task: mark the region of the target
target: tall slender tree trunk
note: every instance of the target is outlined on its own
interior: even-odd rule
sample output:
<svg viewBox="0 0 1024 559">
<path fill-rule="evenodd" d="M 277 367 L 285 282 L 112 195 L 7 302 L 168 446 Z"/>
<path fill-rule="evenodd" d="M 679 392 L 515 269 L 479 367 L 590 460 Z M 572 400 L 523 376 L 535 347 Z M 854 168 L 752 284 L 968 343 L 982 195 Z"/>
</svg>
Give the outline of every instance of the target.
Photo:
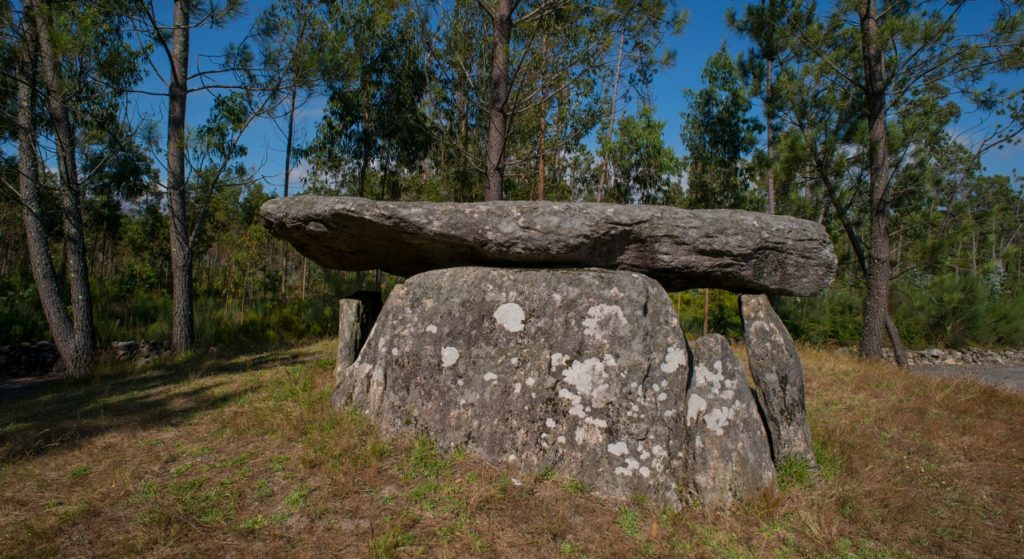
<svg viewBox="0 0 1024 559">
<path fill-rule="evenodd" d="M 866 281 L 869 276 L 869 269 L 865 247 L 845 208 L 840 204 L 835 189 L 816 158 L 815 163 L 829 200 L 840 220 L 854 253 L 862 273 Z M 892 344 L 895 361 L 902 369 L 910 368 L 906 350 L 898 330 L 886 306 L 886 314 L 884 318 L 884 325 Z"/>
<path fill-rule="evenodd" d="M 538 156 L 537 176 L 534 199 L 539 200 L 543 200 L 545 196 L 545 145 L 547 125 L 547 114 L 546 103 L 541 102 L 540 109 Z M 541 71 L 539 93 L 542 100 L 544 98 L 545 92 L 544 72 L 546 68 L 547 58 L 547 34 L 542 36 L 542 67 Z"/>
<path fill-rule="evenodd" d="M 167 190 L 170 219 L 170 244 L 173 293 L 172 314 L 172 349 L 176 352 L 191 350 L 195 341 L 193 267 L 193 256 L 188 223 L 185 160 L 185 121 L 188 90 L 189 18 L 190 0 L 173 0 L 172 55 L 170 77 L 167 148 Z"/>
<path fill-rule="evenodd" d="M 23 215 L 30 265 L 45 316 L 55 343 L 70 376 L 80 376 L 87 372 L 91 357 L 88 349 L 77 342 L 74 327 L 68 314 L 61 294 L 57 275 L 47 241 L 46 229 L 42 217 L 42 207 L 38 188 L 39 166 L 36 142 L 38 131 L 35 119 L 36 55 L 38 49 L 34 18 L 35 2 L 26 2 L 22 30 L 24 40 L 16 69 L 17 77 L 17 117 L 19 192 L 23 207 Z"/>
<path fill-rule="evenodd" d="M 766 61 L 766 85 L 765 108 L 766 132 L 766 155 L 768 162 L 767 189 L 767 213 L 772 215 L 776 213 L 775 200 L 774 167 L 773 154 L 773 107 L 772 103 L 773 59 L 769 57 Z"/>
<path fill-rule="evenodd" d="M 72 313 L 74 337 L 80 351 L 90 357 L 96 348 L 96 336 L 93 318 L 87 254 L 81 205 L 84 195 L 79 179 L 77 166 L 76 133 L 67 102 L 64 95 L 60 69 L 50 35 L 48 18 L 45 13 L 39 10 L 37 1 L 28 1 L 25 5 L 31 9 L 39 51 L 42 77 L 48 91 L 46 103 L 54 131 L 60 179 L 68 283 Z"/>
<path fill-rule="evenodd" d="M 292 161 L 292 155 L 294 135 L 294 126 L 295 112 L 297 97 L 297 88 L 293 86 L 290 92 L 290 98 L 286 139 L 285 166 L 283 184 L 283 198 L 289 197 L 290 176 Z M 286 286 L 288 264 L 288 248 L 286 243 L 282 243 L 282 255 L 281 272 L 280 291 L 282 298 L 287 297 Z"/>
<path fill-rule="evenodd" d="M 878 14 L 875 0 L 865 0 L 860 15 L 861 39 L 865 72 L 865 91 L 867 104 L 869 173 L 870 177 L 870 248 L 868 256 L 867 285 L 862 332 L 859 348 L 860 356 L 878 358 L 882 357 L 882 345 L 888 311 L 890 290 L 889 200 L 888 189 L 889 175 L 886 118 L 886 79 L 884 65 L 884 55 L 878 34 Z"/>
<path fill-rule="evenodd" d="M 621 65 L 623 53 L 624 39 L 624 34 L 620 34 L 618 48 L 616 66 L 613 83 L 613 91 L 610 106 L 609 125 L 607 135 L 607 142 L 610 146 L 614 136 L 614 129 L 616 117 Z M 596 202 L 602 202 L 606 189 L 610 189 L 614 187 L 608 158 L 604 157 L 602 163 L 602 170 L 599 181 L 596 198 Z"/>
<path fill-rule="evenodd" d="M 703 335 L 708 335 L 709 331 L 709 322 L 710 300 L 710 289 L 704 287 L 703 292 L 704 299 L 703 318 Z"/>
<path fill-rule="evenodd" d="M 512 25 L 511 0 L 498 0 L 493 9 L 493 49 L 491 75 L 491 92 L 488 137 L 486 159 L 486 176 L 485 201 L 501 200 L 503 196 L 503 184 L 508 121 L 507 106 L 510 89 L 510 78 L 509 53 Z"/>
</svg>

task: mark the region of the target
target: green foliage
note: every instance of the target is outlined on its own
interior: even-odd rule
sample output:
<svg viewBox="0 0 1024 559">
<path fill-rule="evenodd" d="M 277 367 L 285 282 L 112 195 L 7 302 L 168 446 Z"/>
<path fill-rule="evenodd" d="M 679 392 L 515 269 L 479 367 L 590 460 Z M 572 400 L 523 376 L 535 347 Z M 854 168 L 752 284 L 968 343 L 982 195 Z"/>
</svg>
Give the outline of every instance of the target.
<svg viewBox="0 0 1024 559">
<path fill-rule="evenodd" d="M 742 323 L 738 308 L 737 294 L 720 290 L 710 290 L 709 315 L 709 331 L 713 333 L 719 333 L 729 338 L 735 339 L 743 336 Z M 704 310 L 704 299 L 703 290 L 691 290 L 683 292 L 673 293 L 671 299 L 679 317 L 680 323 L 684 332 L 693 336 L 699 336 L 703 330 Z"/>
<path fill-rule="evenodd" d="M 671 148 L 664 144 L 664 122 L 654 118 L 654 106 L 644 103 L 640 107 L 636 115 L 629 116 L 619 121 L 615 140 L 603 148 L 615 175 L 614 188 L 608 193 L 609 201 L 639 204 L 664 204 L 678 198 L 674 191 L 679 191 L 679 181 L 682 170 L 682 163 Z"/>
<path fill-rule="evenodd" d="M 629 508 L 622 508 L 619 512 L 616 522 L 624 533 L 628 536 L 635 539 L 640 538 L 641 534 L 640 523 L 640 516 L 636 511 Z"/>
<path fill-rule="evenodd" d="M 686 159 L 688 171 L 688 192 L 691 206 L 702 208 L 738 208 L 747 205 L 751 176 L 743 158 L 754 149 L 762 125 L 749 114 L 752 105 L 740 80 L 740 72 L 724 46 L 707 61 L 702 77 L 705 88 L 698 91 L 686 90 L 684 94 L 688 100 L 688 109 L 683 115 L 682 139 L 688 153 Z"/>
<path fill-rule="evenodd" d="M 807 461 L 802 458 L 790 455 L 784 457 L 776 466 L 778 477 L 779 488 L 783 491 L 793 487 L 809 487 L 813 485 L 814 481 L 811 469 Z"/>
</svg>

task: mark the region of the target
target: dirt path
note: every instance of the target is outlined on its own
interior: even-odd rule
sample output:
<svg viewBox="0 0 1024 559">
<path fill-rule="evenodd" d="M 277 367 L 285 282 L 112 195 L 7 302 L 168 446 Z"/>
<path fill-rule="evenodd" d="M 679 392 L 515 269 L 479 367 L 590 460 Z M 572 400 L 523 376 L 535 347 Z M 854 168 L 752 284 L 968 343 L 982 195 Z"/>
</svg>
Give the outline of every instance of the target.
<svg viewBox="0 0 1024 559">
<path fill-rule="evenodd" d="M 972 377 L 981 382 L 1001 387 L 1018 392 L 1024 392 L 1024 363 L 1005 365 L 919 365 L 911 367 L 913 371 L 941 377 Z"/>
</svg>

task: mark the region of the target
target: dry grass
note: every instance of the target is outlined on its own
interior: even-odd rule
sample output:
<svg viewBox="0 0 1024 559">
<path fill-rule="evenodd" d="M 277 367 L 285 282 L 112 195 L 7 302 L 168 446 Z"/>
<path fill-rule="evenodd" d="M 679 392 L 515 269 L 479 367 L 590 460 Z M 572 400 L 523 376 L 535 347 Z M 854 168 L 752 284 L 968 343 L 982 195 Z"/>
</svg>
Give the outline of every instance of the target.
<svg viewBox="0 0 1024 559">
<path fill-rule="evenodd" d="M 805 348 L 810 413 L 824 480 L 813 486 L 799 466 L 786 469 L 783 492 L 723 515 L 692 509 L 677 513 L 654 510 L 639 498 L 627 503 L 595 499 L 582 484 L 545 472 L 520 480 L 460 453 L 439 454 L 427 440 L 382 440 L 362 417 L 329 409 L 332 344 L 326 342 L 288 352 L 220 358 L 204 357 L 132 371 L 115 369 L 84 381 L 36 386 L 0 396 L 0 557 L 260 557 L 757 557 L 1024 557 L 1024 397 L 964 381 L 939 380 L 904 374 L 887 366 Z"/>
</svg>

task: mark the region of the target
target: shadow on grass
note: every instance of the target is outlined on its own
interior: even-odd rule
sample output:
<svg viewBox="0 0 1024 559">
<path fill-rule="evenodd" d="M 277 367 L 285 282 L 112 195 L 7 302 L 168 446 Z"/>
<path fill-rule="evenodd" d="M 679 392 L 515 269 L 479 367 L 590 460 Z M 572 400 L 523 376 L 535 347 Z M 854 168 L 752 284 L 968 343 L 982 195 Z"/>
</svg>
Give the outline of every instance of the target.
<svg viewBox="0 0 1024 559">
<path fill-rule="evenodd" d="M 168 359 L 145 365 L 101 361 L 93 374 L 79 379 L 45 378 L 0 383 L 0 465 L 23 457 L 39 455 L 78 444 L 87 439 L 111 432 L 162 425 L 179 426 L 196 413 L 224 406 L 255 390 L 255 386 L 240 386 L 230 380 L 233 376 L 254 370 L 293 365 L 312 360 L 309 351 L 283 350 L 258 354 L 196 355 L 178 359 Z"/>
</svg>

